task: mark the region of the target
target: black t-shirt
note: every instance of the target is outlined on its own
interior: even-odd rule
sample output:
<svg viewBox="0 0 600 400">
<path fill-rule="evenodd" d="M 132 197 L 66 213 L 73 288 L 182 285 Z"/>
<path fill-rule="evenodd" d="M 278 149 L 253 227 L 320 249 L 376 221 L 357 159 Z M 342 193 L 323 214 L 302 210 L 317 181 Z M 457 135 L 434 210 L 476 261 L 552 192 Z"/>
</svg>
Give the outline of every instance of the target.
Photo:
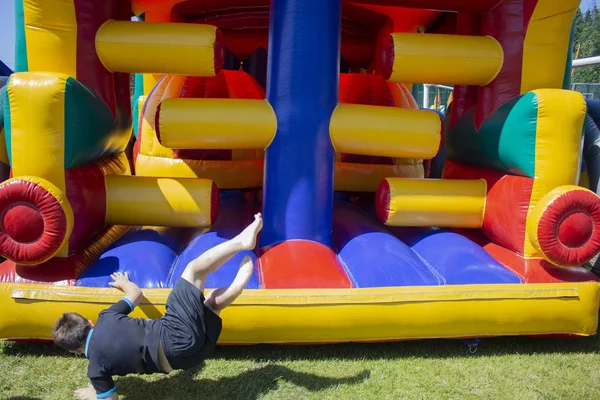
<svg viewBox="0 0 600 400">
<path fill-rule="evenodd" d="M 99 314 L 98 320 L 94 328 L 90 332 L 86 341 L 85 354 L 89 360 L 88 375 L 96 391 L 99 399 L 109 397 L 116 389 L 111 375 L 123 376 L 130 373 L 147 374 L 161 372 L 158 359 L 158 349 L 160 337 L 161 320 L 149 320 L 128 317 L 129 313 L 133 311 L 133 306 L 129 300 L 124 298 Z"/>
</svg>

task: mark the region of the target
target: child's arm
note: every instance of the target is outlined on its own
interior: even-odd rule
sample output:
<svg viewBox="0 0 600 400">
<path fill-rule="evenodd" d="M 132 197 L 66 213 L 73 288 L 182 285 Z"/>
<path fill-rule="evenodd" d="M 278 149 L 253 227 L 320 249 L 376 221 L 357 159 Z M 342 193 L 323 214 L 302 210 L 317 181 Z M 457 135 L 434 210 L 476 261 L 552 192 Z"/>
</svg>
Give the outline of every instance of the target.
<svg viewBox="0 0 600 400">
<path fill-rule="evenodd" d="M 127 273 L 116 272 L 110 275 L 113 280 L 114 281 L 109 283 L 109 285 L 125 292 L 125 297 L 132 305 L 132 309 L 136 307 L 141 300 L 143 296 L 141 289 L 134 283 L 130 281 Z"/>
</svg>

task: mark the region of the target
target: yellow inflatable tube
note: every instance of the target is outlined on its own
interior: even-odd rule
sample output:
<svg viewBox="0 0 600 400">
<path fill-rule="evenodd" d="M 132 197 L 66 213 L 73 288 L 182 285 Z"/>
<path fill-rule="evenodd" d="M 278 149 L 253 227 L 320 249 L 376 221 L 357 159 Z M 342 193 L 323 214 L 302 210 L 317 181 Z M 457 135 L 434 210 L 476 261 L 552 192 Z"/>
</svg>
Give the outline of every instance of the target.
<svg viewBox="0 0 600 400">
<path fill-rule="evenodd" d="M 147 225 L 181 227 L 207 227 L 213 223 L 218 213 L 218 190 L 212 180 L 202 179 L 185 179 L 127 176 L 108 175 L 105 182 L 106 190 L 106 223 L 118 225 Z"/>
<path fill-rule="evenodd" d="M 378 156 L 406 158 L 417 158 L 432 159 L 437 153 L 440 142 L 441 122 L 439 116 L 435 113 L 428 111 L 387 107 L 347 104 L 338 104 L 332 115 L 330 123 L 330 136 L 336 152 Z"/>
<path fill-rule="evenodd" d="M 223 311 L 224 328 L 220 340 L 220 344 L 285 343 L 327 343 L 357 341 L 377 341 L 428 338 L 449 338 L 541 334 L 557 334 L 594 335 L 598 324 L 599 284 L 594 282 L 574 283 L 440 286 L 350 289 L 338 289 L 246 290 L 234 304 Z M 99 312 L 122 297 L 118 290 L 67 286 L 51 286 L 31 284 L 0 283 L 0 308 L 4 314 L 0 321 L 0 338 L 22 338 L 51 339 L 51 326 L 64 311 L 77 312 L 94 321 Z M 132 313 L 133 317 L 158 318 L 163 314 L 170 289 L 146 289 L 144 302 Z"/>
<path fill-rule="evenodd" d="M 266 149 L 273 139 L 277 129 L 277 122 L 275 114 L 269 103 L 265 100 L 227 99 L 166 99 L 159 104 L 156 132 L 159 141 L 163 146 L 174 149 Z"/>
<path fill-rule="evenodd" d="M 383 223 L 392 226 L 407 226 L 471 228 L 481 228 L 484 216 L 487 190 L 486 180 L 435 180 L 396 178 L 387 178 L 382 182 L 377 191 L 376 211 L 378 216 Z"/>
<path fill-rule="evenodd" d="M 392 33 L 390 39 L 391 43 L 383 48 L 381 53 L 384 77 L 394 82 L 421 83 L 463 85 L 476 85 L 483 86 L 488 84 L 497 76 L 503 64 L 504 55 L 501 45 L 492 37 L 467 36 L 455 35 Z"/>
<path fill-rule="evenodd" d="M 117 21 L 111 20 L 104 23 L 97 32 L 95 44 L 98 56 L 105 67 L 112 72 L 185 75 L 192 76 L 215 76 L 221 68 L 224 60 L 224 46 L 219 32 L 215 26 L 195 24 L 161 23 Z"/>
</svg>

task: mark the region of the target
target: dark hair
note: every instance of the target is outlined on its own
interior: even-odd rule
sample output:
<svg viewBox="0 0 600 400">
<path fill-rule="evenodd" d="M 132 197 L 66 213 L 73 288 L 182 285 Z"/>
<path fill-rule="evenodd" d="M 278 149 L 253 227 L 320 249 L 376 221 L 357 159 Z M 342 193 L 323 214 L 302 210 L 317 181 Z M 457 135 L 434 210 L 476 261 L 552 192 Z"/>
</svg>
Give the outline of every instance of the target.
<svg viewBox="0 0 600 400">
<path fill-rule="evenodd" d="M 56 323 L 53 328 L 54 343 L 64 349 L 71 351 L 75 351 L 84 347 L 87 339 L 88 334 L 92 327 L 89 321 L 79 313 L 69 312 L 63 314 Z"/>
</svg>

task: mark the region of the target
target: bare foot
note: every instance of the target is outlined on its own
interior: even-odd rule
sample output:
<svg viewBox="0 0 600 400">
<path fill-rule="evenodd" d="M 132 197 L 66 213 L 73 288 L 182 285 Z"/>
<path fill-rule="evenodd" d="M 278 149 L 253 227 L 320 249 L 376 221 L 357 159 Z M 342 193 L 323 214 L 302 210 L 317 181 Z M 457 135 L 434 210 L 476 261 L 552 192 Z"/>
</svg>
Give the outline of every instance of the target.
<svg viewBox="0 0 600 400">
<path fill-rule="evenodd" d="M 248 283 L 252 275 L 254 267 L 251 256 L 246 256 L 242 261 L 238 272 L 234 280 L 230 286 L 219 288 L 211 292 L 206 298 L 205 303 L 208 307 L 216 313 L 219 314 L 221 310 L 228 306 L 239 297 Z"/>
<path fill-rule="evenodd" d="M 262 214 L 258 213 L 255 216 L 255 220 L 247 227 L 237 236 L 237 240 L 239 240 L 242 245 L 243 249 L 249 250 L 253 250 L 256 246 L 257 236 L 263 226 Z"/>
</svg>

